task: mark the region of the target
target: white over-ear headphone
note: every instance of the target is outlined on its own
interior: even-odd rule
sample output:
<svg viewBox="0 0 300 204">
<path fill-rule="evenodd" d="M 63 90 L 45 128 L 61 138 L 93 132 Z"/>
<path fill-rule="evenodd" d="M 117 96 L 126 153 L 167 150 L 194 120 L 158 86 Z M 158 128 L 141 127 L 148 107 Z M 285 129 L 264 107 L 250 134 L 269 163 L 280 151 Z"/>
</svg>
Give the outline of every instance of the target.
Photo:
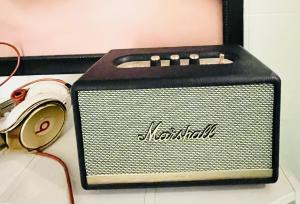
<svg viewBox="0 0 300 204">
<path fill-rule="evenodd" d="M 67 114 L 66 113 L 71 104 L 69 91 L 70 87 L 67 83 L 62 83 L 61 80 L 46 80 L 33 83 L 26 91 L 26 95 L 23 101 L 19 103 L 9 112 L 5 113 L 3 117 L 0 117 L 0 132 L 4 144 L 11 149 L 18 149 L 31 151 L 35 150 L 39 151 L 47 147 L 54 142 L 58 138 L 66 119 Z"/>
</svg>

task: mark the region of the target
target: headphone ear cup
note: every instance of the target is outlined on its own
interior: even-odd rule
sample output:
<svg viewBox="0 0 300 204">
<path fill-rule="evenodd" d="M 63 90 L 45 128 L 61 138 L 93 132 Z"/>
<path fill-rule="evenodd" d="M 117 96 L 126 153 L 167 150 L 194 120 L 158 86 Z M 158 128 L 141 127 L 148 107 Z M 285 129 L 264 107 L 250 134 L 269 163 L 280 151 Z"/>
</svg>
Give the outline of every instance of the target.
<svg viewBox="0 0 300 204">
<path fill-rule="evenodd" d="M 19 131 L 19 142 L 22 147 L 30 151 L 35 150 L 41 150 L 45 148 L 54 142 L 58 138 L 66 120 L 66 108 L 61 102 L 48 102 L 39 106 L 34 110 L 30 113 L 28 115 L 23 121 Z"/>
</svg>

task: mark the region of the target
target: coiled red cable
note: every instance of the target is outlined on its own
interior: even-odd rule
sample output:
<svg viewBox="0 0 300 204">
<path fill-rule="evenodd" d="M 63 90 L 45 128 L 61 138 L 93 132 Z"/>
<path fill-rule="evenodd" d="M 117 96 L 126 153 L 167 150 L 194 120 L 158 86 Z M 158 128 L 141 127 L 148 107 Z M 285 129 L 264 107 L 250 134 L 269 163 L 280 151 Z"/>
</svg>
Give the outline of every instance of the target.
<svg viewBox="0 0 300 204">
<path fill-rule="evenodd" d="M 16 52 L 17 56 L 17 61 L 16 65 L 14 69 L 11 73 L 4 81 L 0 83 L 0 87 L 6 83 L 17 71 L 20 65 L 21 55 L 19 50 L 13 45 L 9 43 L 4 42 L 0 42 L 0 45 L 5 45 L 11 48 Z"/>
<path fill-rule="evenodd" d="M 72 187 L 71 182 L 70 175 L 67 167 L 65 163 L 58 157 L 52 154 L 51 154 L 44 152 L 37 152 L 36 154 L 40 156 L 46 157 L 51 159 L 57 162 L 63 167 L 65 174 L 67 182 L 68 187 L 68 191 L 69 195 L 70 204 L 74 204 L 75 202 L 74 200 Z"/>
</svg>

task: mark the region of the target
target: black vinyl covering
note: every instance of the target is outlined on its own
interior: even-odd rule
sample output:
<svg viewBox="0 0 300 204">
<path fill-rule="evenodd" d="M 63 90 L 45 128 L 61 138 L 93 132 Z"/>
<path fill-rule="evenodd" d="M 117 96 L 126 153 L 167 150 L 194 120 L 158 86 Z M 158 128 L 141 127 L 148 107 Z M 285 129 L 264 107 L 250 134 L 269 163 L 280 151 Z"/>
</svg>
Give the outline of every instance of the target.
<svg viewBox="0 0 300 204">
<path fill-rule="evenodd" d="M 81 179 L 82 186 L 86 189 L 125 188 L 148 187 L 155 187 L 197 185 L 231 184 L 270 183 L 276 182 L 278 178 L 279 158 L 279 142 L 281 82 L 279 76 L 248 52 L 242 47 L 237 45 L 220 45 L 218 46 L 184 47 L 170 48 L 127 49 L 112 50 L 96 63 L 76 82 L 72 85 L 72 100 L 76 133 Z M 187 87 L 212 86 L 227 86 L 251 84 L 264 84 L 262 83 L 274 84 L 273 134 L 272 163 L 273 175 L 269 178 L 239 179 L 180 182 L 152 183 L 115 184 L 105 185 L 88 185 L 86 178 L 85 162 L 83 157 L 84 153 L 78 97 L 78 91 L 103 90 L 137 89 Z M 219 53 L 225 54 L 225 58 L 232 60 L 232 64 L 196 65 L 191 65 L 184 67 L 177 65 L 173 65 L 168 68 L 157 66 L 146 68 L 139 67 L 131 68 L 117 68 L 118 64 L 130 61 L 141 60 L 145 60 L 154 55 L 159 55 L 162 60 L 174 53 L 178 54 L 185 59 L 191 53 L 199 53 L 201 57 L 217 57 Z"/>
</svg>

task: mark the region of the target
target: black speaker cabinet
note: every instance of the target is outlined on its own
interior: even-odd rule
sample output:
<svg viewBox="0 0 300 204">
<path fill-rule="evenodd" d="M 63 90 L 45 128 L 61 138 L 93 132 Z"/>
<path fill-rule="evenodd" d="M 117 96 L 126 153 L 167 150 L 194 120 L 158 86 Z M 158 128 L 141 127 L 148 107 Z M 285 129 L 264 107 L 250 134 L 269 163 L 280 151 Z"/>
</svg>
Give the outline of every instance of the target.
<svg viewBox="0 0 300 204">
<path fill-rule="evenodd" d="M 72 87 L 72 96 L 80 166 L 82 184 L 84 188 L 106 188 L 211 184 L 252 183 L 265 183 L 276 182 L 278 175 L 279 117 L 280 107 L 280 79 L 275 73 L 241 47 L 234 45 L 223 45 L 221 46 L 164 48 L 113 50 L 92 66 Z"/>
</svg>

